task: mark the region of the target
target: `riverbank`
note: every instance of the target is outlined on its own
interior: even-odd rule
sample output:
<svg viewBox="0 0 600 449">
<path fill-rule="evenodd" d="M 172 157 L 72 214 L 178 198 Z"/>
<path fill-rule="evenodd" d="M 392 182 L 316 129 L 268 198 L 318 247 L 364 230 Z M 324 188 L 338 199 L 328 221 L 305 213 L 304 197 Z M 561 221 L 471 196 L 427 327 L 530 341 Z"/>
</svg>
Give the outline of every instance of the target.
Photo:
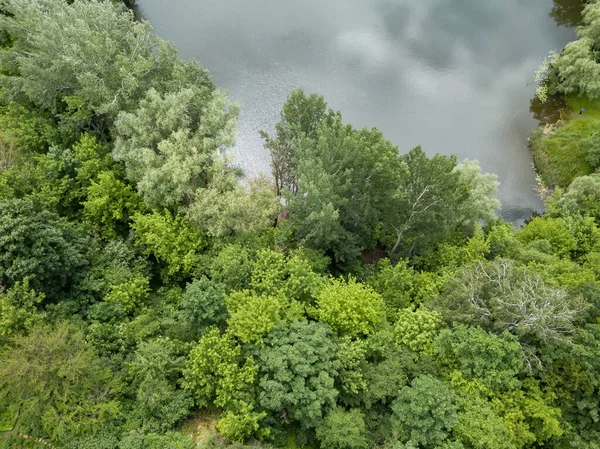
<svg viewBox="0 0 600 449">
<path fill-rule="evenodd" d="M 533 157 L 533 164 L 544 191 L 552 190 L 557 187 L 562 188 L 567 188 L 575 178 L 595 173 L 596 168 L 590 162 L 590 151 L 594 145 L 594 134 L 600 130 L 600 105 L 596 102 L 582 98 L 567 98 L 565 108 L 560 112 L 558 121 L 540 126 L 531 134 L 529 147 Z M 578 113 L 583 109 L 583 114 Z"/>
</svg>

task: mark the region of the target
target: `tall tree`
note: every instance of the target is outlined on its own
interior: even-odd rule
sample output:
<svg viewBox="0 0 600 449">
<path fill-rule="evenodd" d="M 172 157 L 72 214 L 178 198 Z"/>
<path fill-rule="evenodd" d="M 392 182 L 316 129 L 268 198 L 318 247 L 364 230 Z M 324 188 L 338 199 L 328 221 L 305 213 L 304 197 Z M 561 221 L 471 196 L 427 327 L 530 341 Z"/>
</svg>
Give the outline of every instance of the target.
<svg viewBox="0 0 600 449">
<path fill-rule="evenodd" d="M 4 51 L 1 63 L 3 70 L 2 83 L 9 99 L 25 98 L 37 106 L 62 115 L 63 119 L 85 126 L 89 123 L 101 129 L 122 110 L 131 109 L 148 87 L 169 76 L 177 62 L 177 55 L 173 47 L 153 34 L 151 26 L 146 22 L 135 22 L 132 12 L 128 12 L 122 4 L 95 0 L 76 1 L 71 6 L 65 0 L 43 0 L 32 2 L 25 0 L 4 0 L 0 6 L 5 13 L 0 18 L 0 24 L 12 37 L 13 45 Z"/>
<path fill-rule="evenodd" d="M 164 95 L 153 89 L 149 90 L 135 111 L 121 113 L 116 124 L 116 140 L 113 155 L 116 159 L 124 162 L 128 178 L 136 184 L 138 191 L 150 207 L 159 208 L 176 206 L 185 200 L 189 203 L 196 189 L 207 186 L 211 167 L 219 151 L 233 144 L 237 121 L 238 108 L 228 102 L 225 95 L 216 91 L 210 80 L 204 80 L 204 84 L 184 88 Z"/>
</svg>

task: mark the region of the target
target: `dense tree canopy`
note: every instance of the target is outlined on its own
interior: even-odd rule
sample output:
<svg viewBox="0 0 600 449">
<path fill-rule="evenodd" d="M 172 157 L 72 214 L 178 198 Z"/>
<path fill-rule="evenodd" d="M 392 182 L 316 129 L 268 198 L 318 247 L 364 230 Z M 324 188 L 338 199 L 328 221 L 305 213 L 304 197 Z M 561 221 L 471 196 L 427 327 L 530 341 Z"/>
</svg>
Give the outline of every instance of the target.
<svg viewBox="0 0 600 449">
<path fill-rule="evenodd" d="M 547 196 L 547 212 L 516 229 L 498 217 L 497 177 L 482 173 L 478 162 L 434 153 L 444 148 L 397 149 L 377 128 L 356 130 L 331 109 L 321 95 L 292 90 L 271 135 L 261 132 L 271 159 L 272 177 L 246 178 L 227 152 L 235 140 L 238 106 L 216 87 L 207 70 L 195 61 L 182 62 L 173 46 L 158 37 L 117 0 L 0 0 L 0 448 L 133 449 L 297 448 L 350 449 L 590 449 L 600 446 L 598 410 L 600 383 L 600 177 L 590 171 Z M 589 2 L 578 41 L 569 45 L 553 64 L 547 85 L 552 91 L 596 97 L 594 75 L 600 30 L 598 2 Z M 577 140 L 592 171 L 597 151 L 596 121 L 589 120 Z M 553 14 L 565 22 L 572 12 L 566 3 L 557 0 Z"/>
</svg>

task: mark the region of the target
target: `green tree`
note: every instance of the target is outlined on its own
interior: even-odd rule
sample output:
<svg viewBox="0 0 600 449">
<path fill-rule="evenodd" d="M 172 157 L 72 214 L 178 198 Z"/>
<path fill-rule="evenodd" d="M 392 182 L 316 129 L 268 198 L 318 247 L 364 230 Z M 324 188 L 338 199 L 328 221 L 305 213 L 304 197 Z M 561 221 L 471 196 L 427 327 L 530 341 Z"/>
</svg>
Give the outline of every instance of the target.
<svg viewBox="0 0 600 449">
<path fill-rule="evenodd" d="M 109 119 L 114 119 L 120 111 L 131 109 L 148 88 L 171 76 L 177 63 L 177 54 L 170 45 L 153 34 L 149 22 L 136 22 L 132 13 L 117 3 L 92 0 L 77 1 L 70 5 L 63 0 L 44 0 L 34 3 L 24 0 L 3 2 L 3 13 L 0 25 L 11 35 L 13 45 L 6 50 L 1 64 L 5 72 L 2 81 L 9 99 L 24 97 L 36 106 L 62 116 L 63 122 L 74 122 L 76 126 L 91 124 L 98 129 L 103 129 Z"/>
<path fill-rule="evenodd" d="M 138 212 L 143 211 L 143 205 L 139 196 L 134 192 L 132 188 L 117 178 L 113 171 L 98 173 L 97 181 L 93 181 L 87 190 L 87 199 L 82 203 L 84 220 L 96 226 L 106 238 L 114 238 L 118 235 L 124 233 L 131 221 L 131 217 Z"/>
<path fill-rule="evenodd" d="M 194 194 L 194 199 L 188 210 L 190 221 L 207 230 L 209 234 L 218 238 L 236 233 L 251 232 L 261 232 L 273 226 L 280 206 L 279 199 L 273 192 L 270 182 L 264 178 L 259 178 L 249 181 L 247 187 L 240 185 L 233 171 L 217 160 L 211 176 L 211 180 L 206 187 L 198 189 Z"/>
<path fill-rule="evenodd" d="M 319 425 L 325 412 L 334 407 L 338 393 L 334 386 L 334 381 L 340 369 L 340 364 L 336 357 L 336 346 L 331 339 L 331 331 L 323 324 L 311 322 L 295 322 L 290 325 L 281 322 L 266 336 L 264 347 L 259 350 L 257 361 L 260 368 L 258 378 L 260 387 L 258 402 L 262 408 L 271 412 L 285 423 L 292 419 L 305 428 L 313 428 Z"/>
<path fill-rule="evenodd" d="M 140 311 L 148 297 L 150 289 L 149 286 L 149 279 L 141 274 L 134 274 L 131 278 L 121 283 L 112 286 L 110 292 L 104 297 L 104 301 L 119 304 L 126 313 L 135 313 Z"/>
<path fill-rule="evenodd" d="M 30 288 L 28 278 L 23 278 L 25 280 L 16 282 L 13 287 L 5 291 L 0 288 L 0 345 L 8 343 L 14 337 L 20 334 L 24 334 L 35 325 L 41 323 L 44 314 L 38 312 L 38 307 L 45 297 L 44 293 L 39 293 Z"/>
<path fill-rule="evenodd" d="M 357 409 L 352 409 L 348 411 L 338 407 L 329 412 L 320 425 L 316 428 L 316 434 L 323 449 L 365 449 L 369 447 L 365 423 L 361 412 Z"/>
<path fill-rule="evenodd" d="M 559 195 L 550 202 L 549 209 L 552 214 L 571 215 L 588 215 L 595 218 L 597 225 L 600 225 L 600 173 L 587 176 L 582 176 L 575 179 L 566 192 Z"/>
<path fill-rule="evenodd" d="M 368 347 L 366 342 L 362 340 L 352 340 L 349 338 L 344 338 L 339 341 L 338 346 L 337 357 L 340 363 L 340 368 L 336 386 L 340 393 L 340 401 L 345 404 L 350 405 L 356 405 L 359 401 L 360 396 L 368 387 L 367 382 L 363 374 L 364 369 L 367 367 L 367 355 Z"/>
<path fill-rule="evenodd" d="M 137 214 L 133 217 L 132 229 L 135 231 L 136 243 L 143 248 L 147 255 L 152 254 L 162 266 L 162 276 L 168 278 L 189 277 L 198 265 L 200 252 L 206 247 L 206 239 L 198 229 L 194 227 L 182 216 L 173 216 L 167 209 L 161 213 L 155 212 L 147 215 Z"/>
<path fill-rule="evenodd" d="M 241 349 L 230 335 L 222 335 L 218 329 L 210 328 L 200 339 L 197 345 L 191 350 L 184 373 L 187 389 L 193 392 L 197 404 L 202 407 L 213 405 L 226 408 L 234 407 L 241 402 L 249 403 L 248 389 L 256 377 L 258 368 L 252 357 L 244 358 L 241 353 Z"/>
<path fill-rule="evenodd" d="M 577 246 L 577 242 L 564 220 L 559 218 L 541 217 L 536 217 L 517 233 L 517 237 L 524 243 L 528 243 L 539 240 L 545 240 L 549 242 L 552 248 L 553 253 L 562 257 L 568 257 L 570 253 L 576 250 Z"/>
<path fill-rule="evenodd" d="M 10 288 L 18 281 L 28 277 L 30 287 L 40 292 L 44 292 L 49 299 L 55 299 L 61 291 L 66 291 L 83 273 L 87 265 L 86 250 L 87 238 L 72 225 L 50 212 L 37 208 L 31 202 L 23 200 L 0 201 L 0 282 L 6 287 Z"/>
<path fill-rule="evenodd" d="M 457 408 L 454 401 L 454 393 L 450 388 L 438 380 L 428 375 L 423 375 L 414 379 L 410 385 L 403 388 L 399 391 L 397 399 L 392 404 L 393 417 L 392 422 L 393 429 L 398 432 L 400 440 L 409 444 L 433 449 L 444 442 L 458 421 Z"/>
<path fill-rule="evenodd" d="M 399 260 L 396 264 L 392 264 L 389 259 L 382 259 L 377 266 L 377 272 L 367 280 L 368 285 L 372 286 L 384 299 L 388 316 L 394 318 L 399 309 L 408 307 L 411 303 L 415 287 L 415 270 L 409 266 L 406 260 Z"/>
<path fill-rule="evenodd" d="M 125 163 L 127 176 L 135 185 L 149 207 L 158 209 L 175 206 L 190 200 L 198 188 L 207 186 L 210 170 L 218 151 L 232 145 L 234 141 L 238 108 L 228 102 L 225 95 L 214 90 L 212 83 L 208 81 L 203 85 L 186 88 L 163 95 L 154 89 L 149 90 L 144 99 L 140 101 L 138 109 L 133 112 L 121 112 L 115 126 L 116 139 L 113 155 L 116 159 Z"/>
<path fill-rule="evenodd" d="M 385 318 L 384 302 L 380 295 L 364 284 L 358 283 L 352 277 L 348 282 L 332 279 L 331 283 L 323 288 L 318 297 L 316 315 L 322 321 L 328 324 L 341 335 L 346 335 L 352 337 L 370 335 Z"/>
<path fill-rule="evenodd" d="M 177 388 L 177 383 L 181 376 L 186 360 L 179 345 L 175 342 L 166 338 L 161 338 L 148 342 L 140 343 L 128 368 L 133 379 L 136 401 L 135 409 L 131 415 L 140 420 L 142 429 L 151 432 L 163 432 L 170 429 L 189 414 L 193 404 L 189 391 L 185 391 Z"/>
<path fill-rule="evenodd" d="M 392 210 L 391 203 L 401 169 L 396 148 L 376 129 L 355 130 L 351 126 L 342 124 L 341 115 L 323 112 L 323 99 L 317 96 L 305 97 L 303 93 L 295 91 L 284 105 L 284 116 L 297 113 L 301 118 L 286 119 L 300 124 L 290 126 L 293 136 L 290 141 L 290 157 L 294 162 L 289 167 L 290 173 L 282 192 L 287 204 L 289 219 L 285 222 L 296 241 L 309 247 L 322 250 L 333 255 L 337 262 L 346 263 L 354 261 L 361 251 L 377 242 L 378 230 L 384 216 Z"/>
<path fill-rule="evenodd" d="M 582 24 L 578 31 L 579 39 L 569 43 L 552 64 L 554 74 L 550 77 L 551 91 L 567 95 L 585 96 L 592 99 L 600 98 L 600 89 L 595 81 L 600 73 L 600 65 L 596 54 L 600 38 L 600 4 L 594 1 L 587 4 L 584 10 Z"/>
<path fill-rule="evenodd" d="M 205 331 L 208 327 L 215 326 L 222 326 L 225 321 L 227 313 L 224 303 L 225 285 L 203 277 L 187 284 L 184 294 L 179 307 L 178 322 L 183 329 L 184 337 L 187 340 L 197 340 Z"/>
<path fill-rule="evenodd" d="M 435 350 L 438 361 L 461 371 L 466 379 L 478 378 L 486 385 L 495 391 L 519 388 L 520 382 L 517 377 L 522 371 L 524 367 L 524 355 L 520 344 L 513 335 L 506 333 L 499 336 L 490 334 L 479 328 L 458 325 L 451 330 L 447 329 L 442 331 L 435 342 Z"/>
<path fill-rule="evenodd" d="M 261 344 L 265 335 L 269 333 L 281 318 L 282 314 L 282 300 L 271 296 L 257 295 L 247 290 L 239 292 L 233 292 L 225 298 L 225 303 L 229 314 L 228 323 L 228 331 L 239 339 L 243 343 L 257 343 Z"/>
<path fill-rule="evenodd" d="M 443 316 L 439 313 L 435 311 L 430 311 L 424 308 L 420 308 L 414 311 L 410 308 L 400 310 L 398 314 L 398 319 L 395 325 L 395 332 L 397 344 L 405 346 L 413 351 L 422 353 L 426 355 L 432 355 L 434 342 L 443 325 Z"/>
<path fill-rule="evenodd" d="M 432 242 L 440 241 L 450 229 L 467 220 L 479 220 L 483 211 L 478 211 L 475 217 L 461 216 L 461 208 L 465 209 L 470 194 L 469 185 L 462 180 L 472 178 L 469 170 L 456 170 L 456 156 L 444 156 L 437 154 L 429 159 L 420 147 L 416 147 L 408 153 L 400 158 L 407 174 L 400 179 L 396 187 L 398 199 L 395 216 L 390 217 L 388 224 L 394 232 L 388 237 L 390 252 L 393 256 L 399 249 L 401 254 L 410 255 L 421 253 L 431 246 Z"/>
<path fill-rule="evenodd" d="M 464 220 L 462 224 L 471 225 L 480 221 L 486 224 L 494 221 L 498 218 L 496 212 L 500 209 L 501 204 L 497 197 L 499 184 L 497 175 L 489 173 L 482 174 L 479 161 L 466 159 L 453 169 L 459 176 L 461 183 L 468 186 L 469 195 L 468 199 L 461 204 L 458 215 Z"/>
<path fill-rule="evenodd" d="M 336 113 L 329 109 L 323 97 L 316 94 L 306 95 L 302 89 L 298 88 L 293 90 L 288 96 L 280 114 L 281 119 L 275 126 L 275 136 L 272 137 L 262 130 L 260 133 L 270 154 L 272 174 L 275 181 L 277 195 L 281 196 L 286 190 L 295 193 L 298 187 L 298 161 L 293 149 L 296 144 L 304 137 L 311 138 L 315 136 L 319 125 L 324 122 L 330 123 L 336 118 Z"/>
<path fill-rule="evenodd" d="M 29 335 L 17 337 L 13 346 L 3 354 L 3 362 L 0 367 L 0 381 L 3 403 L 16 405 L 18 412 L 16 422 L 18 431 L 29 433 L 57 441 L 69 435 L 80 435 L 98 430 L 118 416 L 118 406 L 115 400 L 111 398 L 111 373 L 99 360 L 80 332 L 65 323 L 57 323 L 55 330 L 37 326 L 31 329 Z"/>
<path fill-rule="evenodd" d="M 52 116 L 44 111 L 18 103 L 13 101 L 0 108 L 0 128 L 4 137 L 10 141 L 14 140 L 15 145 L 23 152 L 30 154 L 34 152 L 42 152 L 55 142 L 57 133 L 55 129 L 56 125 Z"/>
<path fill-rule="evenodd" d="M 240 244 L 230 244 L 222 247 L 218 254 L 213 258 L 209 271 L 211 279 L 222 284 L 226 287 L 226 291 L 244 290 L 250 283 L 252 274 L 253 266 L 252 254 L 249 250 Z"/>
<path fill-rule="evenodd" d="M 522 341 L 529 342 L 568 339 L 568 335 L 574 331 L 578 320 L 582 319 L 589 306 L 581 296 L 572 294 L 563 288 L 550 287 L 539 275 L 524 268 L 518 267 L 510 260 L 499 259 L 486 263 L 479 262 L 462 270 L 454 279 L 449 280 L 444 293 L 438 301 L 439 311 L 450 321 L 456 321 L 480 326 L 499 335 L 506 331 L 516 335 Z"/>
</svg>

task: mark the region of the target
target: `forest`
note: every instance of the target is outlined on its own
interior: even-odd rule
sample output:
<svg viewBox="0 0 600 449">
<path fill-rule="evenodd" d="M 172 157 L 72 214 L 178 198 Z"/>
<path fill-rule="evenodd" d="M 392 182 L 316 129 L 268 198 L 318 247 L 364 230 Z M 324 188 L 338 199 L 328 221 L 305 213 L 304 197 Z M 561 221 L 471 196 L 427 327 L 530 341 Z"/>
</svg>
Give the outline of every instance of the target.
<svg viewBox="0 0 600 449">
<path fill-rule="evenodd" d="M 239 109 L 198 62 L 181 60 L 175 47 L 157 36 L 148 22 L 138 21 L 122 2 L 103 0 L 0 0 L 0 448 L 129 449 L 305 448 L 318 449 L 591 449 L 600 447 L 600 131 L 600 1 L 586 4 L 577 40 L 547 59 L 537 76 L 539 101 L 552 97 L 566 104 L 560 121 L 535 132 L 530 145 L 545 188 L 545 212 L 518 229 L 500 218 L 496 175 L 483 173 L 477 161 L 426 153 L 419 146 L 404 154 L 376 129 L 356 129 L 318 95 L 295 89 L 282 106 L 279 123 L 260 133 L 271 158 L 272 176 L 246 177 L 231 157 Z"/>
</svg>

